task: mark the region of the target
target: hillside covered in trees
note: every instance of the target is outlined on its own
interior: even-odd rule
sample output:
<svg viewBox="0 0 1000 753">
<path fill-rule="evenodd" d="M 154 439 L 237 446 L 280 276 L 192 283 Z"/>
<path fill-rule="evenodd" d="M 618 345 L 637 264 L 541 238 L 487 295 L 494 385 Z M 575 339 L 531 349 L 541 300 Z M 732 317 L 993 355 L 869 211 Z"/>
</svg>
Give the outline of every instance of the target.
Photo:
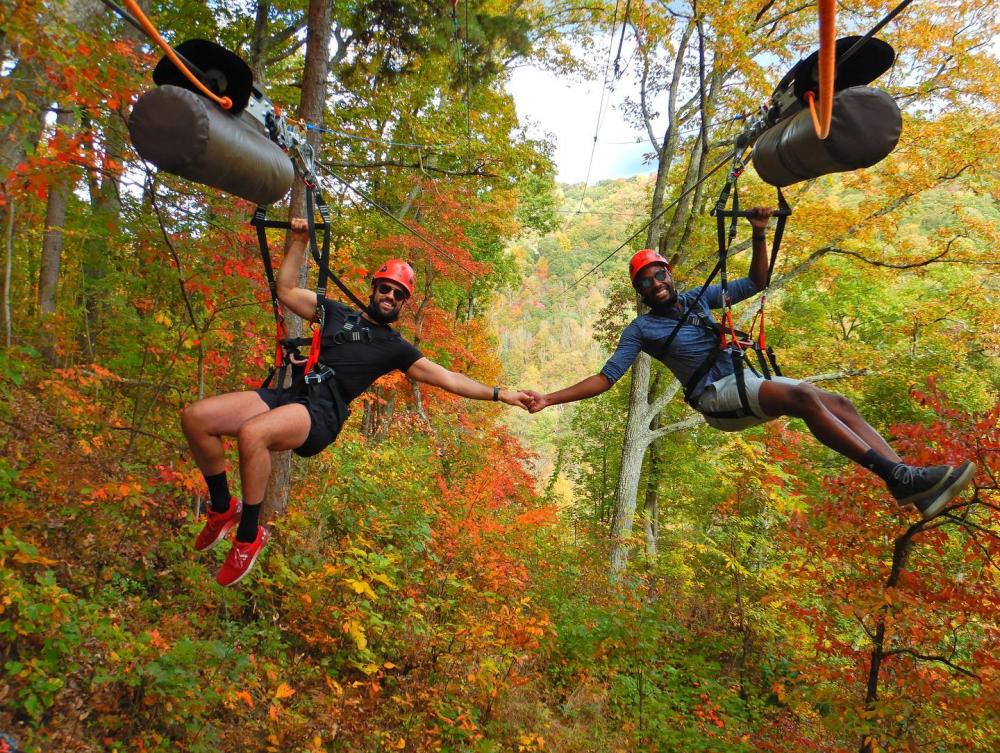
<svg viewBox="0 0 1000 753">
<path fill-rule="evenodd" d="M 131 146 L 125 122 L 161 53 L 103 3 L 13 1 L 0 7 L 0 395 L 0 751 L 107 753 L 198 751 L 577 753 L 993 752 L 1000 747 L 1000 399 L 996 256 L 1000 235 L 997 8 L 987 1 L 914 3 L 879 34 L 897 47 L 898 59 L 879 82 L 903 110 L 904 132 L 893 154 L 873 168 L 805 180 L 785 190 L 792 209 L 768 300 L 768 336 L 786 372 L 844 394 L 913 463 L 978 463 L 975 482 L 932 521 L 896 504 L 872 475 L 817 443 L 800 420 L 781 420 L 732 435 L 712 430 L 684 403 L 668 370 L 644 356 L 614 388 L 591 400 L 531 414 L 491 402 L 466 400 L 392 372 L 359 397 L 335 445 L 308 460 L 277 452 L 264 510 L 273 537 L 250 576 L 231 589 L 213 582 L 225 551 L 194 552 L 208 497 L 181 430 L 179 411 L 199 398 L 259 386 L 274 358 L 274 324 L 248 202 L 153 168 Z M 760 1 L 655 4 L 439 3 L 256 0 L 239 4 L 140 3 L 172 43 L 203 37 L 236 51 L 290 121 L 304 127 L 325 168 L 320 186 L 331 208 L 332 266 L 359 295 L 388 255 L 411 260 L 417 285 L 397 328 L 429 358 L 484 383 L 551 391 L 598 372 L 638 307 L 625 267 L 633 251 L 653 246 L 673 258 L 682 287 L 699 286 L 715 262 L 715 221 L 709 216 L 726 176 L 707 172 L 734 147 L 739 113 L 753 112 L 789 65 L 816 47 L 815 6 Z M 511 69 L 528 63 L 571 75 L 606 76 L 620 34 L 637 84 L 626 114 L 651 145 L 650 175 L 586 185 L 557 185 L 551 145 L 520 124 L 507 84 Z M 840 33 L 863 33 L 892 7 L 877 3 L 840 9 Z M 742 206 L 773 205 L 774 191 L 748 169 L 740 184 Z M 748 261 L 749 224 L 742 223 L 730 265 L 740 275 Z M 300 181 L 272 216 L 302 216 L 305 205 Z M 754 314 L 752 301 L 735 310 L 742 325 Z"/>
</svg>

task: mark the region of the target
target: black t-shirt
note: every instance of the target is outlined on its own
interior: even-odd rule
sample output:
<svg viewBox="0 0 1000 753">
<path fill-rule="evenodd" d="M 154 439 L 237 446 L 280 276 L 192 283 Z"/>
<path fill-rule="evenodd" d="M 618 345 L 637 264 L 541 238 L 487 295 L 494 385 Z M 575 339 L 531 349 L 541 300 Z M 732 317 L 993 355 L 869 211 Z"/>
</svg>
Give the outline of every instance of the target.
<svg viewBox="0 0 1000 753">
<path fill-rule="evenodd" d="M 388 325 L 380 325 L 362 318 L 361 325 L 370 329 L 373 336 L 371 340 L 349 341 L 335 345 L 331 344 L 334 336 L 338 333 L 349 315 L 357 313 L 355 309 L 335 301 L 325 300 L 325 320 L 320 360 L 332 367 L 343 399 L 348 403 L 356 398 L 377 379 L 395 369 L 405 371 L 424 355 L 419 350 Z"/>
</svg>

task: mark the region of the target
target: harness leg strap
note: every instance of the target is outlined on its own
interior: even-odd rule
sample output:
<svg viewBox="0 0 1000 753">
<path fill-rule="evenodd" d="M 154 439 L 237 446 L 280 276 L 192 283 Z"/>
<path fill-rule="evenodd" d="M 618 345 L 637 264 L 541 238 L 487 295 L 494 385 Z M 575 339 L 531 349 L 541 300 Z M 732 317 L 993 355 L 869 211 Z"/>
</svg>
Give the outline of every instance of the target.
<svg viewBox="0 0 1000 753">
<path fill-rule="evenodd" d="M 745 379 L 743 353 L 737 349 L 734 348 L 731 352 L 734 370 L 734 374 L 741 406 L 747 415 L 756 415 L 751 409 L 748 398 Z"/>
</svg>

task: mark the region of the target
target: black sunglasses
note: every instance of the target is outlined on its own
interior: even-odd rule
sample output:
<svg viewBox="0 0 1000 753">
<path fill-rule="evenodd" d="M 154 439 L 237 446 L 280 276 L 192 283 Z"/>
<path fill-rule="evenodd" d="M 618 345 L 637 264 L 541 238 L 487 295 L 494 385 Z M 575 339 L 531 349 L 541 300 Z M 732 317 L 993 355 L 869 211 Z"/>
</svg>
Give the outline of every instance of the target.
<svg viewBox="0 0 1000 753">
<path fill-rule="evenodd" d="M 384 283 L 380 283 L 376 288 L 379 294 L 384 295 L 390 295 L 396 301 L 404 301 L 409 297 L 406 291 Z"/>
<path fill-rule="evenodd" d="M 654 280 L 658 282 L 665 282 L 667 278 L 667 270 L 661 269 L 653 273 L 653 275 L 648 277 L 642 277 L 637 280 L 637 286 L 643 290 L 649 290 L 653 285 Z"/>
</svg>

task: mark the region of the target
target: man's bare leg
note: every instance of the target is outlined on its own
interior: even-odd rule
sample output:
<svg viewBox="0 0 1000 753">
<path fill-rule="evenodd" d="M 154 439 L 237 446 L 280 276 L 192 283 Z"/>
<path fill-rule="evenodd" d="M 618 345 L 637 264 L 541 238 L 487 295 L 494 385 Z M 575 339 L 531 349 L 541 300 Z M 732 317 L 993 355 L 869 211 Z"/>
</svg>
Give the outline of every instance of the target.
<svg viewBox="0 0 1000 753">
<path fill-rule="evenodd" d="M 969 460 L 954 468 L 949 465 L 918 467 L 906 465 L 877 432 L 865 422 L 849 400 L 841 396 L 821 390 L 805 383 L 794 384 L 766 381 L 760 385 L 758 396 L 761 409 L 769 416 L 783 415 L 802 418 L 812 432 L 822 443 L 861 465 L 882 478 L 893 497 L 900 503 L 912 503 L 925 519 L 930 519 L 941 512 L 952 499 L 971 483 L 977 466 Z"/>
<path fill-rule="evenodd" d="M 882 436 L 864 419 L 850 400 L 842 395 L 816 388 L 824 405 L 833 414 L 876 452 L 896 462 L 904 462 Z"/>
<path fill-rule="evenodd" d="M 206 477 L 225 472 L 226 468 L 222 436 L 236 436 L 241 426 L 248 420 L 269 410 L 262 398 L 256 392 L 246 391 L 223 394 L 207 398 L 186 406 L 182 411 L 181 424 L 196 463 Z"/>
<path fill-rule="evenodd" d="M 244 500 L 247 505 L 257 505 L 263 500 L 271 468 L 270 452 L 294 449 L 302 445 L 308 436 L 311 425 L 310 417 L 305 406 L 297 403 L 291 403 L 250 418 L 240 425 L 237 435 L 240 463 L 240 471 Z"/>
<path fill-rule="evenodd" d="M 874 447 L 868 441 L 837 414 L 838 412 L 851 420 L 850 412 L 840 405 L 835 413 L 829 405 L 835 401 L 824 399 L 824 392 L 806 383 L 790 384 L 772 381 L 766 381 L 761 384 L 758 397 L 761 408 L 767 416 L 789 416 L 803 419 L 813 435 L 826 446 L 860 464 L 866 453 Z M 862 427 L 858 426 L 862 434 L 876 435 L 873 429 L 868 432 Z"/>
</svg>

